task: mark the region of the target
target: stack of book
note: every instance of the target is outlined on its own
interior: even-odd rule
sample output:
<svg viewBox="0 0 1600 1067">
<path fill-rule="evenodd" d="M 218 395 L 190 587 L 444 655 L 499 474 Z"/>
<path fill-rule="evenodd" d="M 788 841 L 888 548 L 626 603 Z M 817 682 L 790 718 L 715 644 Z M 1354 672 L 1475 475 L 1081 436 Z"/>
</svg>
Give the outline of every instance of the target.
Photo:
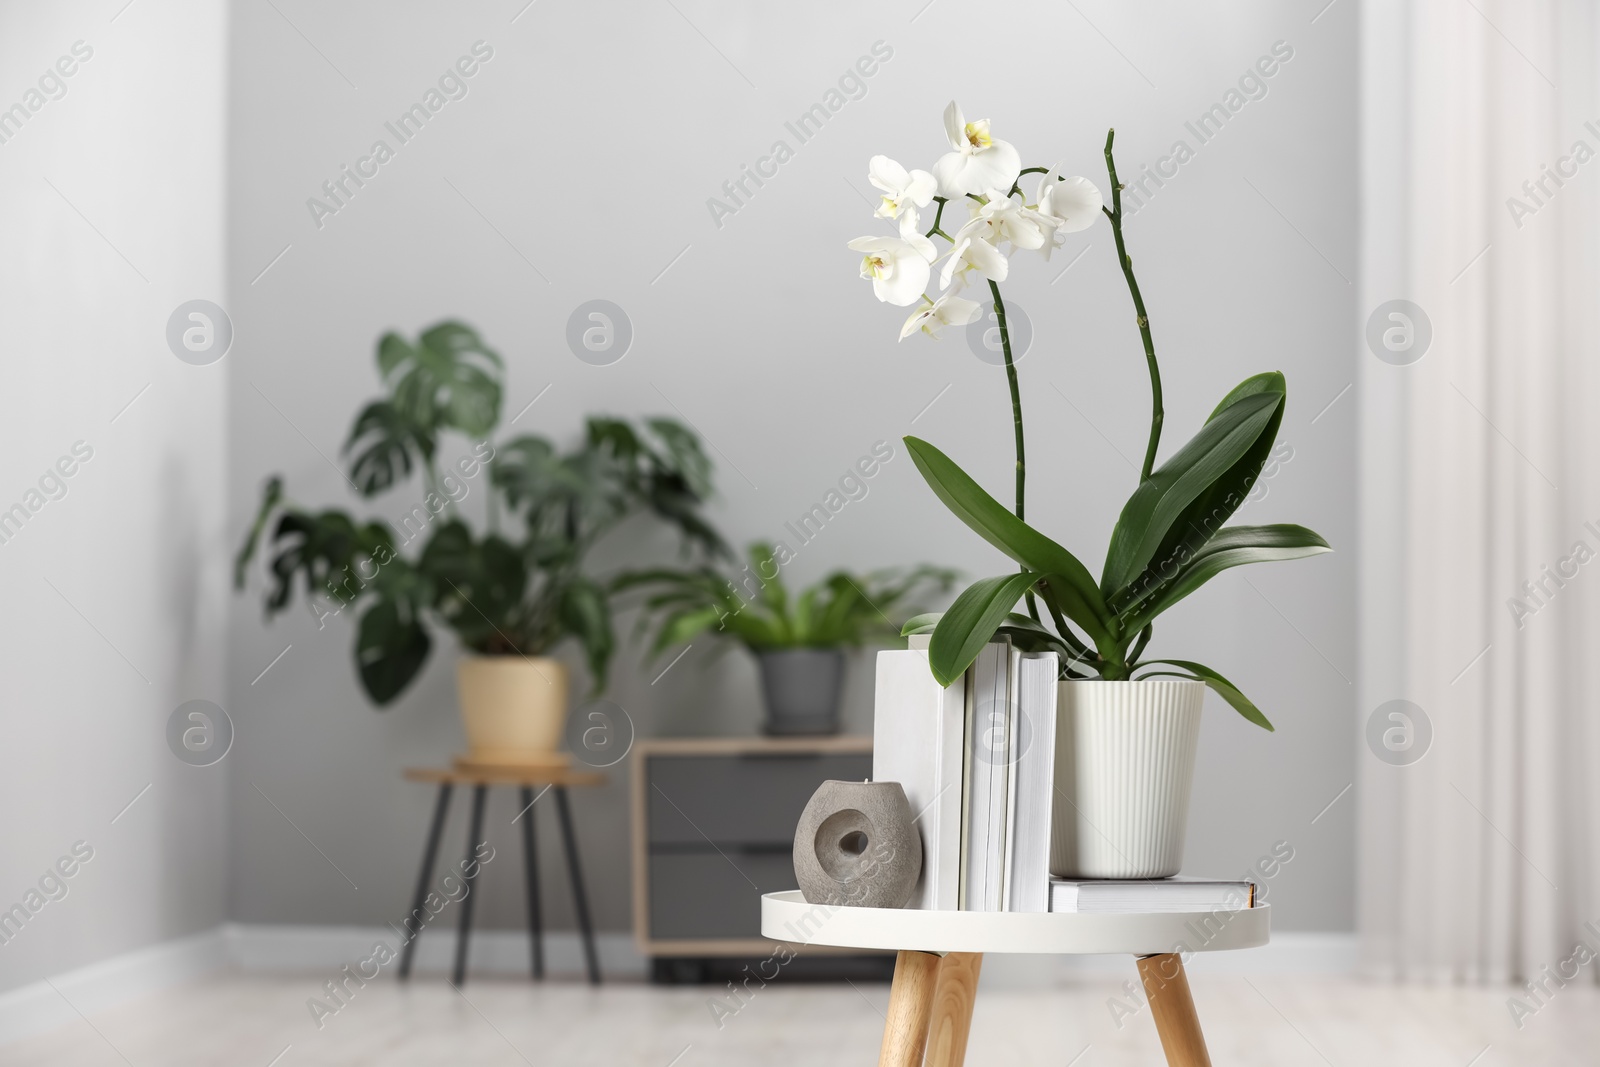
<svg viewBox="0 0 1600 1067">
<path fill-rule="evenodd" d="M 941 687 L 930 672 L 926 638 L 913 638 L 912 649 L 881 651 L 877 658 L 874 735 L 874 779 L 900 782 L 915 814 L 923 845 L 922 877 L 908 907 L 932 910 L 1017 911 L 1188 911 L 1235 910 L 1252 906 L 1253 888 L 1248 882 L 1220 882 L 1178 878 L 1141 881 L 1075 881 L 1051 877 L 1052 821 L 1057 800 L 1059 658 L 1055 653 L 1021 653 L 1004 639 L 987 644 L 961 680 Z"/>
</svg>

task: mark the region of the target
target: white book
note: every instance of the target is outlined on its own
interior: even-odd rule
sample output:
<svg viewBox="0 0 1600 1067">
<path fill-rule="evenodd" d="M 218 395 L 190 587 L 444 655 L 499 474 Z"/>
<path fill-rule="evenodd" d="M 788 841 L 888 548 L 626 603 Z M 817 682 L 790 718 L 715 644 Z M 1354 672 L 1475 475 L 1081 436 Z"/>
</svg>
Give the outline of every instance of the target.
<svg viewBox="0 0 1600 1067">
<path fill-rule="evenodd" d="M 1014 655 L 1014 741 L 1011 760 L 1011 816 L 1008 837 L 1006 911 L 1044 912 L 1050 910 L 1050 863 L 1057 719 L 1057 683 L 1059 675 L 1059 657 L 1054 653 Z"/>
<path fill-rule="evenodd" d="M 1219 881 L 1178 876 L 1164 879 L 1128 880 L 1075 880 L 1055 879 L 1050 882 L 1050 911 L 1055 912 L 1198 912 L 1246 910 L 1254 906 L 1254 884 L 1248 881 Z"/>
<path fill-rule="evenodd" d="M 900 782 L 916 818 L 923 849 L 922 874 L 907 907 L 937 910 L 957 910 L 959 895 L 961 840 L 962 765 L 966 704 L 964 679 L 948 687 L 940 686 L 932 674 L 926 649 L 881 650 L 876 661 L 873 772 L 874 780 Z"/>
<path fill-rule="evenodd" d="M 972 696 L 968 712 L 965 761 L 965 813 L 963 909 L 979 911 L 1003 910 L 1009 750 L 1010 641 L 988 643 L 979 653 L 971 668 Z"/>
<path fill-rule="evenodd" d="M 1007 660 L 1008 674 L 1007 702 L 1005 708 L 1004 728 L 1006 737 L 1004 846 L 1001 859 L 1001 869 L 1004 874 L 998 911 L 1013 911 L 1011 900 L 1013 887 L 1011 877 L 1014 862 L 1016 815 L 1017 758 L 1021 749 L 1019 701 L 1019 684 L 1022 653 L 1013 647 L 1008 650 Z"/>
</svg>

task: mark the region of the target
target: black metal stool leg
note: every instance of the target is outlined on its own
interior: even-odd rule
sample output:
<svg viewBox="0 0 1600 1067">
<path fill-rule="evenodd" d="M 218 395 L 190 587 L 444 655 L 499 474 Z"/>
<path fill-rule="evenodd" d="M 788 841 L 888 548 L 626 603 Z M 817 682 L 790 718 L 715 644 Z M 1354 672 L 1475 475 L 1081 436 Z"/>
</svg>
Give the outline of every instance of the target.
<svg viewBox="0 0 1600 1067">
<path fill-rule="evenodd" d="M 403 979 L 409 977 L 416 943 L 425 924 L 426 911 L 424 907 L 453 787 L 448 783 L 442 783 L 439 788 L 411 910 L 402 924 L 402 930 L 408 935 L 402 948 L 398 976 Z"/>
<path fill-rule="evenodd" d="M 534 807 L 535 799 L 531 787 L 522 787 L 521 794 L 524 848 L 532 975 L 534 979 L 542 979 L 544 970 L 540 892 L 538 873 Z"/>
<path fill-rule="evenodd" d="M 590 984 L 599 985 L 601 980 L 586 896 L 581 873 L 566 789 L 561 786 L 554 786 L 554 791 L 557 803 L 557 808 L 574 895 L 575 908 L 583 944 Z"/>
<path fill-rule="evenodd" d="M 474 897 L 473 888 L 480 865 L 476 857 L 476 850 L 480 841 L 487 788 L 484 784 L 474 785 L 472 809 L 463 874 L 465 885 L 465 894 L 460 903 L 461 910 L 453 980 L 453 984 L 458 987 L 463 984 L 468 953 Z"/>
</svg>

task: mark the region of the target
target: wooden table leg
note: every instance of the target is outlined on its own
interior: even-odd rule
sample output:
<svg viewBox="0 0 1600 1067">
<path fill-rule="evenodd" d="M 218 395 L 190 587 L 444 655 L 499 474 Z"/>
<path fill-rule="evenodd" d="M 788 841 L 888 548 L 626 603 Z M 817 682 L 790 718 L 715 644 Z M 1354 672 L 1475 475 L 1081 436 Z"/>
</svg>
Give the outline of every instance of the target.
<svg viewBox="0 0 1600 1067">
<path fill-rule="evenodd" d="M 937 954 L 915 951 L 900 951 L 897 957 L 879 1062 L 879 1067 L 921 1067 L 941 960 Z"/>
<path fill-rule="evenodd" d="M 1177 954 L 1159 954 L 1137 958 L 1137 965 L 1168 1064 L 1172 1067 L 1212 1067 L 1210 1062 L 1181 957 Z"/>
<path fill-rule="evenodd" d="M 953 952 L 944 957 L 939 968 L 929 1028 L 925 1063 L 926 1067 L 963 1067 L 975 996 L 982 962 L 982 954 Z"/>
</svg>

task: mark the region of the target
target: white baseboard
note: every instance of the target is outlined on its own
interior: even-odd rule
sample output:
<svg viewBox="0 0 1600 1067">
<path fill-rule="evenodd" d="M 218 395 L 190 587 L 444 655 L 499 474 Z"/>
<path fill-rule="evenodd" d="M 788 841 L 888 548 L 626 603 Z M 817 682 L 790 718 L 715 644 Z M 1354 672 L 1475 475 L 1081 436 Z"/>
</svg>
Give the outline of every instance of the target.
<svg viewBox="0 0 1600 1067">
<path fill-rule="evenodd" d="M 14 1041 L 77 1021 L 80 1014 L 91 1015 L 164 989 L 189 982 L 228 967 L 231 961 L 225 927 L 220 926 L 201 933 L 148 946 L 0 994 L 0 1042 Z"/>
<path fill-rule="evenodd" d="M 1357 974 L 1359 959 L 1359 938 L 1355 932 L 1323 932 L 1291 931 L 1274 934 L 1268 945 L 1253 949 L 1196 954 L 1186 965 L 1187 969 L 1198 974 L 1304 975 L 1334 977 L 1348 977 Z"/>
<path fill-rule="evenodd" d="M 368 958 L 380 940 L 394 948 L 400 940 L 393 930 L 383 927 L 304 926 L 230 923 L 184 938 L 167 941 L 0 993 L 0 1045 L 78 1021 L 80 1012 L 88 1016 L 221 971 L 230 970 L 246 974 L 307 973 L 332 979 L 343 966 Z M 530 949 L 525 931 L 473 931 L 468 976 L 519 977 L 530 973 Z M 602 973 L 607 979 L 641 979 L 647 971 L 646 960 L 636 952 L 631 934 L 605 932 L 595 935 Z M 417 943 L 414 975 L 430 980 L 448 974 L 453 964 L 457 935 L 453 928 L 428 929 Z M 574 931 L 551 931 L 544 936 L 546 974 L 553 979 L 582 979 L 585 973 L 580 939 Z M 392 976 L 397 965 L 392 963 L 383 969 Z"/>
<path fill-rule="evenodd" d="M 225 928 L 231 965 L 244 973 L 271 973 L 328 971 L 330 977 L 343 966 L 369 957 L 379 941 L 396 949 L 400 937 L 387 927 L 350 927 L 253 924 L 230 924 Z M 475 930 L 471 936 L 468 971 L 470 975 L 521 976 L 530 974 L 530 946 L 526 931 Z M 601 932 L 595 938 L 602 976 L 637 980 L 646 974 L 646 960 L 636 951 L 631 933 Z M 413 972 L 420 977 L 447 975 L 453 966 L 457 937 L 455 929 L 429 928 L 417 942 Z M 552 978 L 582 978 L 585 972 L 580 938 L 575 931 L 550 931 L 543 937 L 546 974 Z M 385 972 L 392 972 L 396 964 L 385 966 Z"/>
<path fill-rule="evenodd" d="M 1356 975 L 1358 963 L 1358 938 L 1354 932 L 1290 932 L 1274 933 L 1268 946 L 1235 951 L 1194 953 L 1184 961 L 1190 975 L 1302 975 L 1337 977 Z M 1034 956 L 1017 954 L 986 956 L 982 972 L 984 987 L 992 989 L 1025 989 L 1107 977 L 1128 978 L 1132 972 L 1126 955 Z"/>
<path fill-rule="evenodd" d="M 332 978 L 341 968 L 370 956 L 376 942 L 396 946 L 399 938 L 391 928 L 243 924 L 226 924 L 202 933 L 146 947 L 0 994 L 0 1045 L 47 1031 L 99 1012 L 229 968 L 245 974 L 306 973 Z M 1356 973 L 1357 941 L 1355 933 L 1277 933 L 1269 946 L 1242 951 L 1195 954 L 1187 963 L 1191 974 L 1284 974 L 1342 976 Z M 983 968 L 985 988 L 1030 988 L 1104 976 L 1128 977 L 1130 965 L 1124 956 L 1064 956 L 990 956 Z M 524 931 L 475 931 L 472 935 L 468 976 L 520 977 L 529 974 L 529 944 Z M 648 967 L 629 934 L 609 932 L 595 935 L 602 971 L 607 979 L 642 979 Z M 448 974 L 454 959 L 456 931 L 430 928 L 418 942 L 414 971 L 418 977 L 433 979 Z M 552 979 L 581 979 L 584 973 L 580 939 L 574 931 L 554 931 L 545 935 L 546 972 Z"/>
</svg>

